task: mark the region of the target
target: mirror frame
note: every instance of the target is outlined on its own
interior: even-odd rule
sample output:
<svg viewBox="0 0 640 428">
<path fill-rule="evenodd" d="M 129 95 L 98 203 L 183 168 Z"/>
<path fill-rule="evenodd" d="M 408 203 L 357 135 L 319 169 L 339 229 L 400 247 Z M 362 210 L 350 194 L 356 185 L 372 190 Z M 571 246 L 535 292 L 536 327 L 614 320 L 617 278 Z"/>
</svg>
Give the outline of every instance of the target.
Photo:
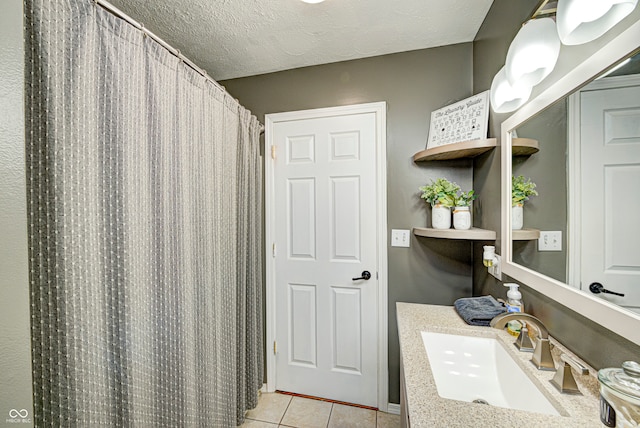
<svg viewBox="0 0 640 428">
<path fill-rule="evenodd" d="M 640 315 L 599 298 L 513 262 L 513 253 L 511 221 L 512 131 L 520 125 L 557 101 L 579 89 L 604 71 L 602 64 L 607 64 L 607 68 L 623 59 L 638 49 L 638 42 L 640 38 L 640 21 L 637 21 L 599 49 L 592 55 L 555 82 L 527 103 L 501 124 L 501 230 L 502 272 L 507 275 L 586 317 L 632 342 L 640 345 Z"/>
</svg>

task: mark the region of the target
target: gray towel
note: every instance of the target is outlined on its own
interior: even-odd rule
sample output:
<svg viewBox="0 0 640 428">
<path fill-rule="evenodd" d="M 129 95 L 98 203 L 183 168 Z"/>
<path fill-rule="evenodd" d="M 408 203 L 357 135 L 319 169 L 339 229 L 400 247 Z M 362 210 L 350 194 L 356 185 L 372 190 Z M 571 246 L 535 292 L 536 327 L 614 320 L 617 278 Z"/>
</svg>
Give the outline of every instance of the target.
<svg viewBox="0 0 640 428">
<path fill-rule="evenodd" d="M 481 296 L 483 297 L 461 298 L 455 301 L 454 304 L 455 309 L 467 324 L 478 326 L 489 326 L 491 319 L 500 314 L 506 312 L 506 308 L 499 303 L 491 296 Z"/>
</svg>

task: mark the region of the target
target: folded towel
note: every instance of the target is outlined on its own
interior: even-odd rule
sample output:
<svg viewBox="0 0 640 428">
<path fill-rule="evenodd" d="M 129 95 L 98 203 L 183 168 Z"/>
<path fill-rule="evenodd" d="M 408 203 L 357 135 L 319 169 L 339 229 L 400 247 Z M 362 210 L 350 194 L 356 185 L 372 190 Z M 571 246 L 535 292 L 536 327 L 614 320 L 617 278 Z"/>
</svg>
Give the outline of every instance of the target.
<svg viewBox="0 0 640 428">
<path fill-rule="evenodd" d="M 491 319 L 500 314 L 506 312 L 506 308 L 495 300 L 492 296 L 481 296 L 483 297 L 461 298 L 455 301 L 454 304 L 455 309 L 467 324 L 478 326 L 489 326 Z"/>
</svg>

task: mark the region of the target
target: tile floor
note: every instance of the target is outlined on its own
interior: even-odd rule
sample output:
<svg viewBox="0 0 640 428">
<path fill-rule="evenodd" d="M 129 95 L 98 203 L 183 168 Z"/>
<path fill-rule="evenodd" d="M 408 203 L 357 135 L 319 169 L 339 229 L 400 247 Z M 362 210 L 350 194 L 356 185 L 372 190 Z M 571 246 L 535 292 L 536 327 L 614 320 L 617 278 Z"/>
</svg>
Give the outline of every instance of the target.
<svg viewBox="0 0 640 428">
<path fill-rule="evenodd" d="M 295 397 L 277 393 L 262 393 L 256 408 L 247 412 L 246 419 L 242 427 L 253 428 L 293 427 L 300 428 L 332 428 L 336 427 L 343 428 L 357 427 L 370 428 L 393 428 L 400 427 L 400 416 L 366 409 L 299 397 Z"/>
</svg>

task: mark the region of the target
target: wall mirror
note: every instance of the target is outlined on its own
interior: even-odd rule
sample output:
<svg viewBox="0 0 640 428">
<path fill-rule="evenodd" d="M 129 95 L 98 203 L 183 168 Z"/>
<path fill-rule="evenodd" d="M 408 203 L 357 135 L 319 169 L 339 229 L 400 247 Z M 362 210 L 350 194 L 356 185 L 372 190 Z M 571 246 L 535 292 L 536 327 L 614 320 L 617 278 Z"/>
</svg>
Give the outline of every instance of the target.
<svg viewBox="0 0 640 428">
<path fill-rule="evenodd" d="M 640 237 L 639 203 L 632 202 L 630 210 L 619 209 L 621 199 L 636 198 L 640 177 L 640 58 L 639 54 L 640 22 L 636 22 L 534 98 L 503 122 L 501 129 L 502 159 L 502 231 L 503 272 L 637 344 L 640 344 L 640 252 L 637 247 Z M 511 174 L 532 177 L 540 194 L 524 205 L 524 228 L 561 232 L 561 251 L 539 252 L 537 240 L 519 239 L 524 234 L 512 232 L 511 203 Z M 514 136 L 538 140 L 540 152 L 527 157 L 512 156 L 511 143 Z M 588 288 L 594 281 L 611 291 L 622 293 L 624 297 L 606 293 L 593 294 Z M 624 66 L 611 70 L 628 59 Z M 602 135 L 609 140 L 603 145 Z M 606 74 L 607 78 L 595 79 Z"/>
</svg>

